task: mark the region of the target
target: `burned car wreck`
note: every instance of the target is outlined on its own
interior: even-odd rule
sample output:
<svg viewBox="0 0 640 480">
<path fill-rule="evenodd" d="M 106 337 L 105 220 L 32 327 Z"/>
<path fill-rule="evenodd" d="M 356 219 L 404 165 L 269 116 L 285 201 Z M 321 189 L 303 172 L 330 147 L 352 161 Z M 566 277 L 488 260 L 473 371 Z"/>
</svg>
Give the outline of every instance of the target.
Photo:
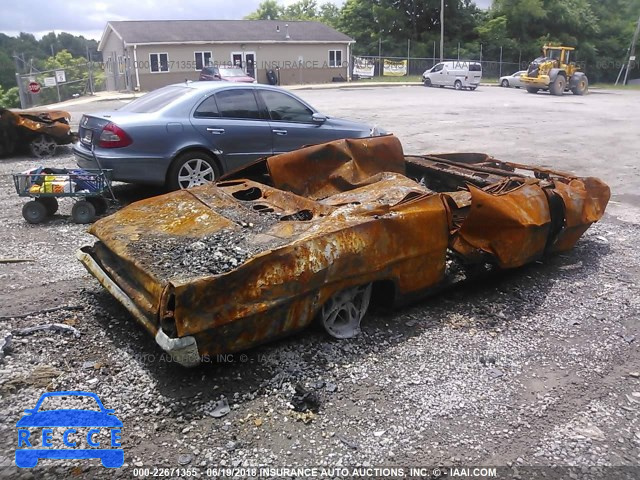
<svg viewBox="0 0 640 480">
<path fill-rule="evenodd" d="M 57 146 L 72 143 L 75 139 L 70 128 L 71 115 L 67 111 L 43 110 L 10 110 L 0 108 L 0 157 L 10 155 L 19 149 L 28 148 L 31 154 L 40 158 L 54 155 Z"/>
<path fill-rule="evenodd" d="M 384 137 L 335 141 L 264 159 L 208 185 L 143 200 L 95 223 L 89 230 L 99 241 L 78 251 L 78 259 L 133 315 L 178 362 L 186 366 L 198 364 L 202 356 L 239 351 L 297 331 L 316 321 L 333 337 L 346 338 L 356 335 L 371 300 L 384 301 L 394 305 L 414 300 L 451 281 L 451 258 L 466 268 L 487 264 L 499 269 L 516 268 L 547 254 L 570 249 L 591 224 L 602 217 L 610 195 L 609 187 L 596 178 L 581 178 L 567 173 L 503 162 L 484 154 L 453 154 L 405 156 L 398 138 Z"/>
</svg>

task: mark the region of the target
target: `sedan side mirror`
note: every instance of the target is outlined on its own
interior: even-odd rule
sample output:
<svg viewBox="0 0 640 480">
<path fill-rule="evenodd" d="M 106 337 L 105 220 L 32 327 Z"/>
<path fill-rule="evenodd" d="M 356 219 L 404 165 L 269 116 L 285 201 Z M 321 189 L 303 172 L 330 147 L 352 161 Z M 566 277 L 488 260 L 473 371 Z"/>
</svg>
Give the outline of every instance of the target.
<svg viewBox="0 0 640 480">
<path fill-rule="evenodd" d="M 319 113 L 313 113 L 312 117 L 312 121 L 315 123 L 321 124 L 325 122 L 327 119 L 327 117 Z"/>
</svg>

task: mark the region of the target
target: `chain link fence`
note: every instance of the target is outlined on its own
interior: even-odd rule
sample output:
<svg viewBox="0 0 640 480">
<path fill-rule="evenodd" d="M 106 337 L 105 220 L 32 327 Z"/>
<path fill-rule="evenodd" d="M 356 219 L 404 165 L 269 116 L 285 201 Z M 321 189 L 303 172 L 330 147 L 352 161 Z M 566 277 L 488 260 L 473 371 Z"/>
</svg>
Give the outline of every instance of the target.
<svg viewBox="0 0 640 480">
<path fill-rule="evenodd" d="M 396 62 L 401 62 L 406 61 L 406 76 L 421 76 L 424 72 L 440 62 L 440 58 L 399 57 L 385 56 L 381 57 L 375 56 L 353 56 L 351 60 L 352 72 L 352 78 L 357 78 L 358 76 L 354 71 L 356 59 L 360 59 L 360 61 L 373 66 L 373 77 L 379 77 L 383 76 L 384 70 L 384 59 Z M 528 64 L 520 64 L 516 62 L 506 62 L 459 58 L 445 58 L 444 61 L 470 61 L 482 64 L 483 74 L 483 78 L 490 79 L 496 79 L 502 76 L 511 74 L 519 70 L 523 70 L 527 68 Z"/>
<path fill-rule="evenodd" d="M 106 88 L 105 75 L 102 69 L 97 68 L 95 63 L 88 62 L 84 64 L 76 64 L 69 67 L 40 71 L 35 70 L 26 74 L 16 74 L 16 81 L 19 89 L 21 108 L 25 109 L 64 101 L 81 96 L 93 94 L 98 91 L 104 91 Z"/>
</svg>

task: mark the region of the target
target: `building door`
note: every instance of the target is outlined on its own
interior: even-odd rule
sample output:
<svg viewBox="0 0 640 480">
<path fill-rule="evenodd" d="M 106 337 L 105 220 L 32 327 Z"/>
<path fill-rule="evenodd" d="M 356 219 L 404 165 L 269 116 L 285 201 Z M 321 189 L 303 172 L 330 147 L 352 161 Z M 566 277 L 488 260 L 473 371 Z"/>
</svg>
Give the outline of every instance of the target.
<svg viewBox="0 0 640 480">
<path fill-rule="evenodd" d="M 255 53 L 251 52 L 244 53 L 245 57 L 245 68 L 248 75 L 254 78 L 256 78 L 255 66 Z"/>
<path fill-rule="evenodd" d="M 256 79 L 256 56 L 255 52 L 231 52 L 231 61 L 233 66 L 238 66 L 244 69 L 247 74 L 252 77 Z"/>
<path fill-rule="evenodd" d="M 243 67 L 243 55 L 240 51 L 240 53 L 232 53 L 231 58 L 232 66 L 236 66 Z"/>
</svg>

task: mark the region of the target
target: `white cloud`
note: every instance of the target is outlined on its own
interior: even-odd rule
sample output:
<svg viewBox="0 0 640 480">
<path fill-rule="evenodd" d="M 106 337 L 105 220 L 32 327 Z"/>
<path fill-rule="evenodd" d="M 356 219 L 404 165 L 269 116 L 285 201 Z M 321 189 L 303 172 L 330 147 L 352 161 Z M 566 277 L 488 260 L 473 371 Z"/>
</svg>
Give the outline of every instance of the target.
<svg viewBox="0 0 640 480">
<path fill-rule="evenodd" d="M 107 22 L 111 20 L 193 19 L 239 19 L 256 10 L 262 0 L 245 0 L 233 2 L 226 0 L 192 0 L 186 1 L 164 0 L 111 0 L 107 1 L 77 0 L 67 0 L 55 2 L 51 0 L 32 0 L 3 4 L 0 19 L 0 32 L 13 36 L 21 32 L 33 33 L 37 37 L 52 31 L 73 33 L 98 40 Z M 318 0 L 318 5 L 330 1 L 341 7 L 345 0 Z M 475 0 L 477 5 L 485 8 L 491 4 L 491 0 Z M 288 5 L 298 0 L 279 0 L 281 4 Z"/>
</svg>

